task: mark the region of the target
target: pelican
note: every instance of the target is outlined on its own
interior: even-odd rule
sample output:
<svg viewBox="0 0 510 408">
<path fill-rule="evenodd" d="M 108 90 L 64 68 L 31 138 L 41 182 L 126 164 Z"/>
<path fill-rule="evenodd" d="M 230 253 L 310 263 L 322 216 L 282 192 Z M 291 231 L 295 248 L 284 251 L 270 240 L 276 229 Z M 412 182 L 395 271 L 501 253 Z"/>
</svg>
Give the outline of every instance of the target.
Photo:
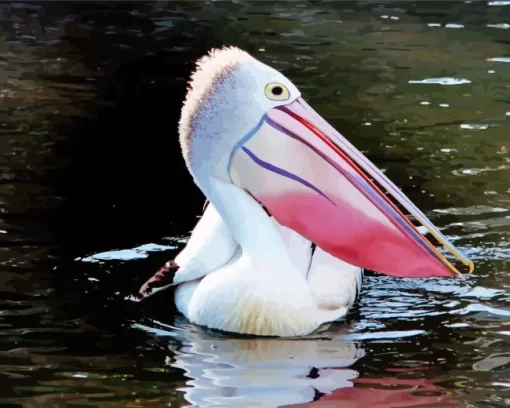
<svg viewBox="0 0 510 408">
<path fill-rule="evenodd" d="M 196 70 L 191 77 L 179 124 L 179 137 L 184 161 L 196 184 L 207 198 L 209 203 L 184 249 L 139 290 L 138 300 L 169 286 L 175 286 L 174 298 L 177 309 L 192 323 L 221 331 L 262 336 L 295 337 L 313 333 L 322 325 L 343 318 L 355 301 L 360 288 L 364 268 L 399 277 L 452 277 L 461 274 L 382 192 L 382 187 L 447 249 L 472 271 L 472 262 L 461 254 L 382 172 L 306 103 L 297 87 L 281 73 L 235 46 L 212 50 L 198 61 Z"/>
</svg>

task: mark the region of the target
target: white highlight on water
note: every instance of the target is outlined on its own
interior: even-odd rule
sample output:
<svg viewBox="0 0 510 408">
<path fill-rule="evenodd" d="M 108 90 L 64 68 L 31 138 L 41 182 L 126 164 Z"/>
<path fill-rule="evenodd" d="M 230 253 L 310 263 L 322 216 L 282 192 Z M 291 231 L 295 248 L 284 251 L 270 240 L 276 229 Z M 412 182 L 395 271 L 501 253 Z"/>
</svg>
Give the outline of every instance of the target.
<svg viewBox="0 0 510 408">
<path fill-rule="evenodd" d="M 428 78 L 421 80 L 409 80 L 408 83 L 413 84 L 429 84 L 450 85 L 455 85 L 466 84 L 471 83 L 471 81 L 466 79 L 460 78 L 442 77 L 438 77 L 440 78 Z"/>
<path fill-rule="evenodd" d="M 493 57 L 495 58 L 491 58 L 487 59 L 487 61 L 500 62 L 510 63 L 510 57 Z"/>
</svg>

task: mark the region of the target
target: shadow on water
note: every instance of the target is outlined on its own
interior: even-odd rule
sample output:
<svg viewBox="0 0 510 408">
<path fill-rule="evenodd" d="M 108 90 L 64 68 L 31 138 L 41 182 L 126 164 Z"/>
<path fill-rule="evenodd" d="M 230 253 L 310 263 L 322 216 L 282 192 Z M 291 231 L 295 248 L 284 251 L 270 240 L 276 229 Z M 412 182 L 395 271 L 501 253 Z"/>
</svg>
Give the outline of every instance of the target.
<svg viewBox="0 0 510 408">
<path fill-rule="evenodd" d="M 1 3 L 0 8 L 0 364 L 0 406 L 227 406 L 303 406 L 384 407 L 505 406 L 508 397 L 510 315 L 508 287 L 508 151 L 510 52 L 508 41 L 510 6 L 475 2 L 270 2 L 131 2 Z M 322 328 L 319 332 L 302 340 L 235 338 L 189 326 L 173 309 L 170 292 L 162 292 L 137 306 L 123 300 L 182 247 L 203 206 L 203 195 L 195 188 L 180 156 L 176 129 L 187 80 L 195 59 L 214 46 L 237 44 L 287 74 L 302 90 L 308 101 L 380 166 L 477 265 L 476 273 L 463 281 L 393 279 L 372 274 L 367 279 L 360 300 L 345 320 Z"/>
<path fill-rule="evenodd" d="M 170 223 L 177 225 L 176 232 L 184 227 L 179 221 L 193 218 L 200 208 L 200 195 L 193 186 L 181 158 L 176 130 L 187 81 L 195 60 L 213 46 L 218 46 L 208 25 L 190 26 L 176 9 L 168 17 L 167 24 L 157 24 L 131 11 L 136 4 L 128 3 L 91 5 L 78 2 L 74 7 L 78 18 L 67 42 L 86 58 L 85 64 L 89 72 L 101 71 L 99 75 L 82 79 L 94 81 L 94 99 L 84 101 L 84 110 L 89 116 L 78 121 L 74 117 L 58 131 L 74 135 L 56 148 L 57 157 L 62 160 L 66 172 L 58 171 L 55 177 L 68 203 L 64 208 L 68 216 L 57 219 L 62 222 L 63 242 L 69 242 L 66 238 L 71 237 L 77 253 L 83 253 L 83 248 L 98 248 L 114 241 L 121 243 L 144 239 L 167 231 Z M 135 35 L 126 35 L 120 27 L 128 27 Z M 79 237 L 96 236 L 93 241 Z M 87 22 L 94 18 L 94 28 Z"/>
</svg>

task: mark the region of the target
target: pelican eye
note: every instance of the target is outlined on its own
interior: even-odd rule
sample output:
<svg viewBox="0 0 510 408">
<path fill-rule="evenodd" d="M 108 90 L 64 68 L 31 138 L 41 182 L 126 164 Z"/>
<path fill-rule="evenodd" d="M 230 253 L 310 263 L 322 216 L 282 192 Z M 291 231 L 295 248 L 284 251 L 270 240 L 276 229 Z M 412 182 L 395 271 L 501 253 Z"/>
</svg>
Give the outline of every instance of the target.
<svg viewBox="0 0 510 408">
<path fill-rule="evenodd" d="M 272 100 L 279 101 L 283 101 L 289 99 L 290 95 L 290 93 L 287 88 L 283 85 L 279 83 L 270 83 L 266 85 L 265 89 L 265 93 L 266 97 Z"/>
</svg>

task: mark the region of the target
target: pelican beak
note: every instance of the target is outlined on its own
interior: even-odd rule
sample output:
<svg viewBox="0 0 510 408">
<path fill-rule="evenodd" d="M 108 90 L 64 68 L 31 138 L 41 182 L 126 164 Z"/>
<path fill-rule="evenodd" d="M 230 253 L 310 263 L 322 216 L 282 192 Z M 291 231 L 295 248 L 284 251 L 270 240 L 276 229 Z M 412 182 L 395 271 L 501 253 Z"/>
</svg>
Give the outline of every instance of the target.
<svg viewBox="0 0 510 408">
<path fill-rule="evenodd" d="M 435 248 L 439 243 L 471 273 L 474 268 L 473 263 L 459 252 L 415 205 L 372 163 L 346 139 L 331 126 L 302 99 L 298 98 L 287 105 L 277 107 L 267 113 L 255 129 L 242 139 L 232 153 L 229 168 L 230 175 L 234 183 L 246 190 L 267 208 L 279 223 L 294 230 L 330 254 L 350 264 L 392 276 L 421 278 L 426 277 L 452 277 L 462 273 Z M 434 244 L 422 235 L 402 211 L 411 215 L 437 240 Z"/>
</svg>

